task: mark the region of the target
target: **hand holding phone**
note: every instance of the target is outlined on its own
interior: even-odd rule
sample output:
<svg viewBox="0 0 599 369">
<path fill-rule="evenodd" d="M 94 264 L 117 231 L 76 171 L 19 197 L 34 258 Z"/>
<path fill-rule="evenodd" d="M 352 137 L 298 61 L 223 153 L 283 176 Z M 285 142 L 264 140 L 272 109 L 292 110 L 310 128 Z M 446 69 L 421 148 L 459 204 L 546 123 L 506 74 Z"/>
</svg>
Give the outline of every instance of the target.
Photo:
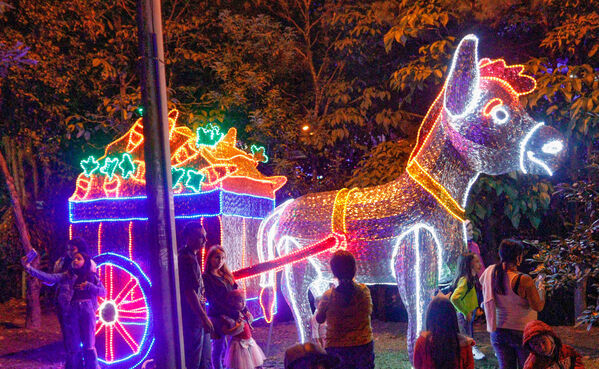
<svg viewBox="0 0 599 369">
<path fill-rule="evenodd" d="M 24 268 L 28 269 L 31 263 L 32 262 L 33 262 L 38 255 L 38 254 L 35 249 L 32 248 L 25 256 L 21 258 L 21 262 Z"/>
</svg>

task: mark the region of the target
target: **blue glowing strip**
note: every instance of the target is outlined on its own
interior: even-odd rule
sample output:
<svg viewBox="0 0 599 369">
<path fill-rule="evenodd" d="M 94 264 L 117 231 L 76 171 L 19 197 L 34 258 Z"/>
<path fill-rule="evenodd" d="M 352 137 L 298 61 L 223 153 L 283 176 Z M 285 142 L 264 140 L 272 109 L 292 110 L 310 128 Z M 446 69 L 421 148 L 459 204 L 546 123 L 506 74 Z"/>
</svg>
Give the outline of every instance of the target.
<svg viewBox="0 0 599 369">
<path fill-rule="evenodd" d="M 238 216 L 253 219 L 262 219 L 275 208 L 275 202 L 272 198 L 238 193 L 219 189 L 195 194 L 197 193 L 174 194 L 175 219 L 195 219 L 203 217 L 211 217 L 221 215 L 227 215 Z M 111 198 L 77 201 L 69 201 L 69 219 L 71 223 L 147 220 L 146 205 L 146 196 L 132 196 L 134 197 Z"/>
</svg>

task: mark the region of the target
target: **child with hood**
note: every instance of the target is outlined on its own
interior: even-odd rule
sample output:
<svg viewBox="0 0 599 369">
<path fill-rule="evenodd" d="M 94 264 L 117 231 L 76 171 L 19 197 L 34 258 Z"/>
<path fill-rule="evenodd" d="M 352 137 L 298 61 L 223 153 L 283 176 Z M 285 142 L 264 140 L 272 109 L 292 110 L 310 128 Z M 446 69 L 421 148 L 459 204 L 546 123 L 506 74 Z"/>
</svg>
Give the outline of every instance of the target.
<svg viewBox="0 0 599 369">
<path fill-rule="evenodd" d="M 553 331 L 550 326 L 538 320 L 535 320 L 528 323 L 525 327 L 523 338 L 523 346 L 529 349 L 530 353 L 524 365 L 524 369 L 584 369 L 581 356 L 570 346 L 561 343 L 561 341 Z"/>
</svg>

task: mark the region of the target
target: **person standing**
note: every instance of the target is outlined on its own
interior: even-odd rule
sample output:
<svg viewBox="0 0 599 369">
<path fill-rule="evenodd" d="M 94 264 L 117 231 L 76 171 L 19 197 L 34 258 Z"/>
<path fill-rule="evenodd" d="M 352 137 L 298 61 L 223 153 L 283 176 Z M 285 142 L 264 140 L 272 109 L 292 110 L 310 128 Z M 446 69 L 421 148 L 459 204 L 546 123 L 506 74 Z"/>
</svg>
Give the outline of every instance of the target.
<svg viewBox="0 0 599 369">
<path fill-rule="evenodd" d="M 71 264 L 74 257 L 78 252 L 87 253 L 87 246 L 84 240 L 79 238 L 74 238 L 68 241 L 67 241 L 65 254 L 62 257 L 58 258 L 54 264 L 53 271 L 54 274 L 63 273 L 67 272 L 71 268 Z M 69 331 L 65 329 L 65 316 L 68 312 L 63 307 L 59 300 L 59 296 L 65 293 L 62 289 L 66 287 L 64 283 L 58 283 L 55 289 L 54 302 L 59 323 L 63 339 L 63 344 L 66 352 L 68 349 L 68 344 L 72 338 L 69 335 Z M 92 259 L 91 262 L 92 272 L 96 273 L 96 266 Z"/>
<path fill-rule="evenodd" d="M 227 294 L 226 299 L 229 310 L 221 315 L 222 324 L 221 329 L 224 334 L 232 336 L 227 348 L 224 361 L 226 368 L 231 369 L 250 369 L 261 368 L 266 358 L 263 352 L 252 337 L 251 331 L 252 329 L 250 320 L 244 311 L 246 311 L 245 296 L 243 292 L 239 290 L 232 290 Z"/>
<path fill-rule="evenodd" d="M 480 278 L 483 291 L 485 312 L 487 319 L 487 329 L 490 333 L 492 345 L 498 360 L 500 369 L 511 369 L 522 368 L 529 354 L 529 350 L 522 346 L 523 332 L 527 323 L 537 320 L 537 313 L 545 307 L 544 290 L 541 276 L 536 282 L 528 275 L 518 272 L 518 268 L 523 261 L 524 253 L 523 244 L 519 241 L 511 239 L 504 239 L 501 243 L 499 249 L 500 263 L 488 267 Z"/>
<path fill-rule="evenodd" d="M 477 292 L 480 288 L 478 277 L 482 265 L 477 254 L 470 252 L 461 255 L 458 261 L 458 266 L 453 285 L 453 292 L 451 295 L 450 300 L 458 312 L 457 316 L 460 332 L 461 333 L 473 339 L 473 323 L 475 319 L 483 314 L 479 306 L 478 297 Z M 476 346 L 472 346 L 472 352 L 475 360 L 481 360 L 486 357 Z"/>
<path fill-rule="evenodd" d="M 334 252 L 330 262 L 332 273 L 339 282 L 338 286 L 327 290 L 323 295 L 316 311 L 316 321 L 321 324 L 326 321 L 327 326 L 325 342 L 326 351 L 330 354 L 339 358 L 340 362 L 337 368 L 352 369 L 374 369 L 374 344 L 371 323 L 371 317 L 373 305 L 368 286 L 354 281 L 356 270 L 356 262 L 352 253 L 344 250 Z"/>
<path fill-rule="evenodd" d="M 212 369 L 223 369 L 223 362 L 227 344 L 225 336 L 222 330 L 220 315 L 227 313 L 228 307 L 226 300 L 229 292 L 238 288 L 231 272 L 225 262 L 226 258 L 225 250 L 219 245 L 215 245 L 210 248 L 206 255 L 206 265 L 202 276 L 206 290 L 206 296 L 209 304 L 207 313 L 215 328 L 212 343 Z M 248 314 L 248 310 L 244 308 L 244 314 Z"/>
<path fill-rule="evenodd" d="M 206 232 L 203 226 L 198 222 L 188 222 L 183 231 L 183 237 L 186 245 L 178 251 L 179 281 L 181 296 L 182 317 L 184 341 L 185 360 L 187 369 L 210 369 L 211 356 L 210 347 L 210 335 L 214 329 L 212 324 L 206 313 L 204 287 L 197 255 L 198 251 L 202 249 L 206 242 Z"/>
<path fill-rule="evenodd" d="M 486 268 L 482 257 L 481 250 L 480 246 L 473 240 L 473 226 L 470 220 L 466 220 L 464 224 L 465 227 L 467 243 L 469 252 L 476 254 L 478 256 L 481 266 L 481 267 L 477 275 L 479 279 Z"/>
<path fill-rule="evenodd" d="M 22 261 L 25 270 L 32 276 L 46 283 L 58 283 L 58 299 L 63 317 L 67 357 L 65 369 L 99 369 L 95 344 L 96 311 L 98 307 L 98 297 L 105 296 L 106 291 L 99 278 L 93 271 L 90 257 L 81 251 L 73 254 L 70 266 L 65 272 L 52 274 L 43 272 L 31 266 L 24 257 Z"/>
</svg>

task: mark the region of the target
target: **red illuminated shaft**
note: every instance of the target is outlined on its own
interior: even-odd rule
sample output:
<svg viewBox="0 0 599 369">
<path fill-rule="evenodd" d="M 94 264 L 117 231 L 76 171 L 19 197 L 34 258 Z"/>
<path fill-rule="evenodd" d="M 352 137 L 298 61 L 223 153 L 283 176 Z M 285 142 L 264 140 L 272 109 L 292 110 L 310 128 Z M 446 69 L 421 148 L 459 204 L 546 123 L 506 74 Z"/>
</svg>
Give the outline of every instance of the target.
<svg viewBox="0 0 599 369">
<path fill-rule="evenodd" d="M 340 246 L 343 241 L 340 235 L 331 234 L 324 239 L 316 243 L 300 249 L 290 254 L 248 267 L 237 270 L 233 272 L 234 278 L 239 280 L 254 277 L 266 272 L 282 268 L 286 266 L 302 260 L 308 257 L 317 255 L 321 253 Z"/>
</svg>

